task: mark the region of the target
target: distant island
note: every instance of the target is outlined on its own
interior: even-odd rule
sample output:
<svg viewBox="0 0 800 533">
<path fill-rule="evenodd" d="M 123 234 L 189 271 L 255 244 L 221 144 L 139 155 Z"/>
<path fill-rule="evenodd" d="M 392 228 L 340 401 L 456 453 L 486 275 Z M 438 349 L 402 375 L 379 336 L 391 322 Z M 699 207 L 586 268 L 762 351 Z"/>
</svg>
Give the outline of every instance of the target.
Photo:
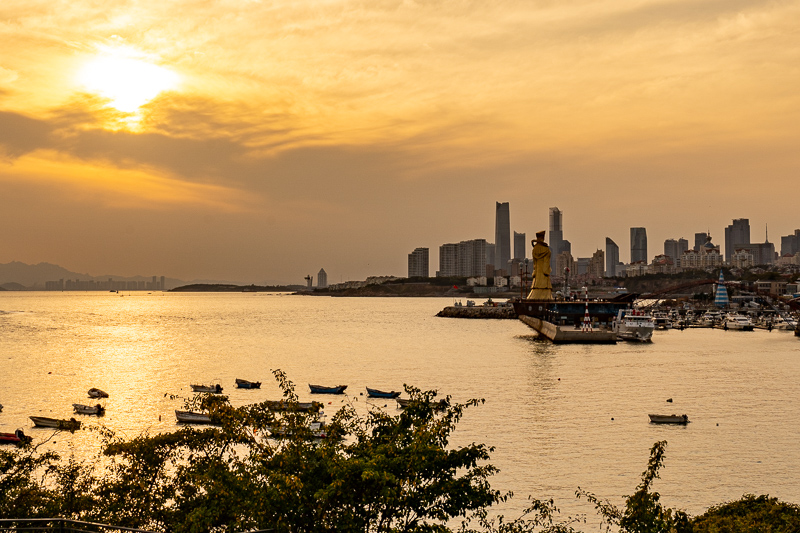
<svg viewBox="0 0 800 533">
<path fill-rule="evenodd" d="M 298 285 L 274 286 L 243 285 L 227 284 L 204 284 L 198 283 L 181 286 L 171 289 L 166 292 L 294 292 L 304 289 L 306 286 Z"/>
</svg>

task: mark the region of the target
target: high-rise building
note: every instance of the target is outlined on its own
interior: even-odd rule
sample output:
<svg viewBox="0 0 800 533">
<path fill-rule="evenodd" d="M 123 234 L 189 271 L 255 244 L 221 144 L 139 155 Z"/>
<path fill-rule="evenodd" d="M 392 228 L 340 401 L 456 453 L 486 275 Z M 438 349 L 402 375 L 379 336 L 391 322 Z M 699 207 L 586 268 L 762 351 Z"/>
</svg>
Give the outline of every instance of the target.
<svg viewBox="0 0 800 533">
<path fill-rule="evenodd" d="M 562 221 L 563 213 L 556 207 L 549 208 L 549 245 L 551 249 L 551 270 L 556 271 L 556 259 L 561 252 L 566 251 L 571 252 L 571 247 L 569 242 L 563 239 L 563 226 Z"/>
<path fill-rule="evenodd" d="M 676 266 L 679 264 L 679 261 L 683 254 L 683 252 L 688 250 L 688 240 L 682 238 L 677 240 L 673 239 L 667 239 L 664 243 L 664 255 L 672 259 L 672 264 Z"/>
<path fill-rule="evenodd" d="M 780 252 L 781 256 L 789 255 L 793 255 L 800 251 L 800 229 L 796 229 L 793 235 L 783 236 L 781 238 L 781 248 Z"/>
<path fill-rule="evenodd" d="M 646 229 L 642 227 L 632 227 L 630 230 L 631 262 L 631 263 L 640 262 L 648 263 Z"/>
<path fill-rule="evenodd" d="M 606 251 L 605 249 L 606 266 L 605 277 L 614 277 L 617 275 L 616 271 L 617 265 L 619 262 L 619 248 L 613 240 L 609 238 L 606 238 Z"/>
<path fill-rule="evenodd" d="M 486 255 L 487 243 L 485 239 L 477 239 L 458 243 L 449 243 L 440 246 L 440 268 L 437 272 L 437 277 L 446 277 L 461 276 L 465 277 L 482 276 L 486 276 Z"/>
<path fill-rule="evenodd" d="M 724 256 L 726 262 L 730 262 L 733 253 L 742 245 L 750 245 L 750 232 L 749 219 L 734 219 L 732 224 L 725 228 L 725 243 Z"/>
<path fill-rule="evenodd" d="M 695 241 L 693 249 L 695 252 L 699 252 L 703 246 L 706 242 L 708 237 L 708 233 L 695 233 Z"/>
<path fill-rule="evenodd" d="M 454 243 L 440 245 L 439 252 L 439 270 L 436 275 L 439 277 L 451 277 L 458 276 L 458 244 Z"/>
<path fill-rule="evenodd" d="M 408 254 L 408 277 L 429 277 L 429 248 L 416 248 L 412 253 Z"/>
<path fill-rule="evenodd" d="M 511 258 L 511 244 L 509 202 L 501 203 L 497 201 L 496 206 L 495 237 L 495 243 L 494 265 L 495 269 L 507 269 L 508 262 Z"/>
<path fill-rule="evenodd" d="M 517 233 L 516 230 L 513 234 L 514 248 L 514 259 L 524 260 L 527 256 L 527 250 L 526 233 Z"/>
<path fill-rule="evenodd" d="M 327 273 L 326 272 L 323 267 L 321 268 L 317 276 L 317 286 L 320 288 L 324 288 L 328 287 Z"/>
<path fill-rule="evenodd" d="M 602 278 L 604 273 L 605 254 L 603 250 L 598 249 L 592 256 L 589 262 L 588 269 L 588 273 L 590 277 L 597 278 Z"/>
</svg>

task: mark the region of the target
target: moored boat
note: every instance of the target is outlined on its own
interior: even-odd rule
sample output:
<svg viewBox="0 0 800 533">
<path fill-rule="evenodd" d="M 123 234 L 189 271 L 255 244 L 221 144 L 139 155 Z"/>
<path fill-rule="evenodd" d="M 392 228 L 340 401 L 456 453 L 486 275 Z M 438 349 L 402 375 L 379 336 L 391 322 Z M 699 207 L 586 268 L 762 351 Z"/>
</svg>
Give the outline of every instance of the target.
<svg viewBox="0 0 800 533">
<path fill-rule="evenodd" d="M 323 404 L 319 402 L 295 402 L 283 400 L 276 401 L 272 400 L 268 400 L 264 402 L 269 410 L 274 411 L 304 411 L 308 412 L 310 411 L 317 412 L 321 410 L 323 406 Z"/>
<path fill-rule="evenodd" d="M 33 416 L 28 416 L 33 422 L 35 427 L 41 427 L 52 428 L 61 430 L 74 431 L 81 428 L 81 422 L 72 418 L 68 420 L 45 417 Z"/>
<path fill-rule="evenodd" d="M 26 436 L 21 429 L 17 429 L 14 433 L 0 433 L 0 444 L 12 444 L 20 446 L 31 441 L 32 439 L 30 436 Z"/>
<path fill-rule="evenodd" d="M 346 389 L 347 389 L 347 385 L 340 385 L 331 387 L 309 384 L 310 392 L 314 394 L 343 394 Z"/>
<path fill-rule="evenodd" d="M 218 383 L 214 385 L 191 384 L 192 391 L 198 393 L 213 393 L 217 394 L 222 393 L 223 387 Z"/>
<path fill-rule="evenodd" d="M 101 416 L 105 413 L 105 408 L 99 404 L 93 406 L 80 404 L 73 404 L 74 412 L 78 414 L 92 415 L 96 415 Z"/>
<path fill-rule="evenodd" d="M 367 394 L 368 392 L 368 397 L 375 398 L 391 399 L 395 399 L 401 395 L 401 392 L 392 391 L 388 392 L 383 391 L 376 389 L 372 389 L 366 386 Z"/>
<path fill-rule="evenodd" d="M 88 396 L 92 398 L 107 398 L 110 396 L 106 392 L 100 389 L 96 388 L 92 388 L 88 390 Z"/>
<path fill-rule="evenodd" d="M 329 435 L 328 429 L 325 423 L 321 421 L 310 422 L 308 427 L 309 437 L 315 439 L 323 439 L 328 437 Z M 281 425 L 270 427 L 270 435 L 274 437 L 284 437 L 292 435 L 293 431 L 288 427 Z"/>
<path fill-rule="evenodd" d="M 448 406 L 446 399 L 442 399 L 431 403 L 434 409 L 438 411 L 445 410 Z M 403 409 L 407 407 L 413 400 L 411 399 L 395 398 L 399 408 Z"/>
<path fill-rule="evenodd" d="M 723 322 L 723 328 L 727 330 L 750 331 L 754 331 L 754 325 L 748 317 L 737 313 L 728 313 Z"/>
<path fill-rule="evenodd" d="M 247 380 L 236 378 L 235 381 L 237 388 L 250 389 L 260 389 L 261 382 L 255 382 Z"/>
<path fill-rule="evenodd" d="M 649 414 L 650 422 L 660 424 L 686 424 L 689 422 L 687 414 L 680 415 L 671 414 L 671 415 Z"/>
<path fill-rule="evenodd" d="M 213 423 L 209 414 L 200 412 L 187 411 L 175 410 L 176 418 L 178 422 L 197 424 L 213 424 Z"/>
<path fill-rule="evenodd" d="M 632 310 L 624 311 L 620 310 L 617 318 L 613 324 L 613 329 L 618 339 L 643 342 L 650 342 L 655 328 L 653 317 L 640 311 Z"/>
</svg>

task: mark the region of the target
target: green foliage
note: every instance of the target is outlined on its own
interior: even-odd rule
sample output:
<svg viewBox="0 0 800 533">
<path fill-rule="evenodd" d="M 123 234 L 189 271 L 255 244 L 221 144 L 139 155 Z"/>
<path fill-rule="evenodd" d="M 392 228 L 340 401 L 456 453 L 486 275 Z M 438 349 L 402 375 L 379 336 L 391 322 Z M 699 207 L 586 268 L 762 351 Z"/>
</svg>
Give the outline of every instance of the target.
<svg viewBox="0 0 800 533">
<path fill-rule="evenodd" d="M 783 502 L 765 495 L 760 496 L 744 495 L 740 500 L 726 503 L 712 507 L 705 513 L 691 520 L 694 533 L 715 533 L 730 532 L 753 533 L 787 533 L 800 531 L 800 506 Z"/>
</svg>

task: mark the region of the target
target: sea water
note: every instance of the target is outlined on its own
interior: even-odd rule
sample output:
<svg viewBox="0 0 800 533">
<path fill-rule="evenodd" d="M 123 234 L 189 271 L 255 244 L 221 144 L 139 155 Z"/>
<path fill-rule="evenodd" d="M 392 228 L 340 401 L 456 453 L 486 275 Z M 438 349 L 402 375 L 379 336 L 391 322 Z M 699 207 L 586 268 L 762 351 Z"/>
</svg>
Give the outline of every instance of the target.
<svg viewBox="0 0 800 533">
<path fill-rule="evenodd" d="M 510 516 L 523 507 L 527 495 L 553 500 L 566 512 L 594 514 L 587 502 L 574 499 L 578 486 L 616 504 L 634 491 L 647 462 L 650 447 L 660 439 L 668 442 L 665 466 L 655 486 L 665 504 L 697 515 L 712 505 L 739 498 L 745 493 L 768 494 L 790 502 L 800 503 L 800 448 L 797 444 L 800 415 L 800 339 L 785 331 L 740 332 L 704 329 L 658 331 L 649 344 L 557 345 L 536 339 L 529 327 L 516 320 L 476 320 L 435 318 L 436 312 L 453 301 L 435 298 L 339 298 L 260 293 L 186 293 L 0 292 L 0 415 L 0 432 L 22 428 L 39 441 L 53 434 L 52 430 L 32 429 L 29 415 L 81 419 L 87 429 L 100 424 L 126 437 L 175 430 L 174 412 L 191 393 L 190 383 L 220 383 L 235 406 L 281 396 L 271 370 L 282 369 L 295 384 L 301 401 L 324 400 L 329 415 L 346 401 L 361 411 L 376 408 L 398 413 L 393 400 L 367 400 L 365 387 L 400 391 L 405 384 L 451 396 L 456 402 L 485 398 L 485 404 L 469 408 L 450 442 L 455 446 L 477 442 L 494 447 L 490 462 L 501 470 L 491 481 L 495 489 L 514 492 L 516 497 L 504 506 Z M 64 454 L 88 455 L 100 449 L 99 432 L 83 431 L 53 435 L 47 446 Z M 85 393 L 92 386 L 108 391 L 107 414 L 101 418 L 72 415 L 72 403 L 95 404 Z M 687 414 L 691 421 L 686 427 L 649 424 L 648 413 Z M 347 396 L 312 396 L 306 384 L 348 385 Z M 235 389 L 235 377 L 264 383 L 259 390 Z"/>
</svg>

